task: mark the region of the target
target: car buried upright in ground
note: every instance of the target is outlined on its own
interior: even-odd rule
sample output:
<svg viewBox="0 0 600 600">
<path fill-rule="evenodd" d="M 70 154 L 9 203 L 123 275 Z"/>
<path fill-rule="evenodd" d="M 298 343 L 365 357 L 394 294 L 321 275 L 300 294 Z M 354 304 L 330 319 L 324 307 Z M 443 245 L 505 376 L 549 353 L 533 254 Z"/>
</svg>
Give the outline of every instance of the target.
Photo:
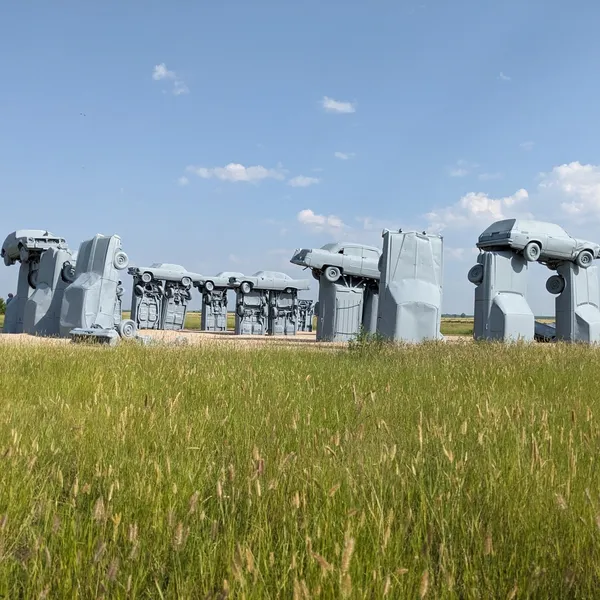
<svg viewBox="0 0 600 600">
<path fill-rule="evenodd" d="M 588 268 L 594 260 L 600 257 L 600 244 L 575 238 L 570 235 L 560 226 L 552 223 L 532 220 L 508 219 L 495 222 L 480 235 L 477 246 L 480 250 L 505 250 L 509 249 L 523 254 L 526 259 L 531 262 L 538 261 L 553 269 L 562 262 L 567 261 L 575 262 L 580 268 Z"/>
</svg>

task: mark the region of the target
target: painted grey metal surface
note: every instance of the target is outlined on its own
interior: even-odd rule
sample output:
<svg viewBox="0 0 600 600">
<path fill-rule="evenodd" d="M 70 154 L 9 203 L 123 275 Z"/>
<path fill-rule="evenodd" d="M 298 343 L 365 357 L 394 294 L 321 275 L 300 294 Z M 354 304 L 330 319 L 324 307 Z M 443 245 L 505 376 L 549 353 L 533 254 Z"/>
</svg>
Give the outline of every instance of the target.
<svg viewBox="0 0 600 600">
<path fill-rule="evenodd" d="M 299 313 L 298 318 L 298 331 L 309 332 L 313 332 L 313 320 L 315 305 L 314 300 L 300 299 L 298 301 L 298 309 Z"/>
<path fill-rule="evenodd" d="M 360 333 L 363 316 L 364 279 L 355 279 L 349 276 L 343 277 L 336 283 L 329 281 L 326 277 L 321 276 L 319 288 L 319 292 L 316 339 L 320 341 L 345 342 L 352 340 Z"/>
<path fill-rule="evenodd" d="M 252 289 L 245 294 L 241 287 L 237 289 L 236 298 L 235 334 L 240 335 L 266 335 L 268 331 L 269 301 L 269 291 L 261 289 Z"/>
<path fill-rule="evenodd" d="M 300 316 L 297 294 L 297 290 L 285 291 L 270 290 L 269 293 L 269 313 L 267 331 L 268 335 L 296 335 L 298 330 L 299 314 Z"/>
<path fill-rule="evenodd" d="M 138 329 L 149 329 L 158 330 L 162 328 L 163 305 L 163 298 L 164 292 L 162 287 L 158 281 L 154 280 L 148 283 L 143 283 L 139 277 L 134 276 L 131 305 L 131 318 L 135 322 Z"/>
<path fill-rule="evenodd" d="M 118 333 L 115 329 L 95 328 L 74 328 L 69 332 L 69 336 L 74 343 L 94 343 L 105 344 L 111 346 L 115 346 L 120 342 L 120 337 Z"/>
<path fill-rule="evenodd" d="M 383 251 L 380 263 L 381 272 L 377 328 L 377 332 L 385 338 L 396 341 L 415 342 L 442 338 L 440 331 L 441 315 L 443 264 L 443 240 L 441 236 L 413 231 L 392 231 L 387 229 L 382 232 L 383 242 Z"/>
<path fill-rule="evenodd" d="M 131 320 L 121 321 L 121 308 L 123 289 L 120 279 L 120 272 L 127 268 L 129 260 L 126 253 L 121 248 L 121 239 L 118 235 L 106 236 L 98 234 L 91 239 L 81 243 L 79 250 L 75 272 L 75 280 L 65 289 L 61 308 L 60 329 L 61 336 L 68 337 L 72 329 L 116 329 L 121 337 L 134 337 L 136 333 L 135 323 Z"/>
<path fill-rule="evenodd" d="M 245 276 L 239 272 L 223 271 L 214 276 L 206 276 L 200 281 L 194 283 L 194 286 L 198 288 L 202 295 L 202 311 L 200 329 L 203 331 L 223 332 L 227 330 L 227 310 L 228 302 L 227 291 L 234 288 L 234 283 Z"/>
<path fill-rule="evenodd" d="M 295 335 L 297 328 L 297 291 L 310 289 L 308 280 L 300 280 L 294 279 L 284 273 L 272 271 L 259 271 L 250 276 L 234 277 L 230 278 L 231 285 L 236 291 L 236 323 L 235 330 L 236 334 L 255 335 Z"/>
<path fill-rule="evenodd" d="M 23 318 L 23 333 L 45 336 L 60 336 L 60 316 L 63 297 L 65 289 L 74 280 L 75 266 L 70 250 L 51 247 L 44 251 L 41 257 L 37 274 L 36 288 L 26 302 Z"/>
<path fill-rule="evenodd" d="M 474 336 L 475 340 L 524 341 L 532 341 L 534 337 L 534 316 L 526 299 L 527 287 L 528 261 L 521 255 L 509 250 L 500 251 L 482 252 L 478 257 L 476 265 L 469 270 L 468 280 L 475 285 Z"/>
<path fill-rule="evenodd" d="M 319 280 L 321 273 L 332 283 L 337 282 L 342 275 L 364 277 L 379 280 L 380 274 L 378 266 L 378 261 L 382 251 L 375 247 L 360 244 L 345 242 L 331 242 L 318 249 L 299 249 L 295 250 L 290 263 L 312 269 L 314 278 Z"/>
<path fill-rule="evenodd" d="M 546 285 L 547 290 L 551 293 L 556 294 L 556 339 L 561 341 L 596 343 L 600 342 L 600 283 L 598 277 L 598 267 L 594 266 L 583 269 L 571 262 L 564 262 L 558 266 L 557 273 L 549 278 Z"/>
<path fill-rule="evenodd" d="M 364 289 L 363 304 L 362 327 L 363 331 L 369 334 L 375 334 L 377 330 L 377 321 L 379 302 L 379 282 L 371 279 L 365 285 Z"/>
<path fill-rule="evenodd" d="M 510 250 L 521 253 L 529 261 L 537 261 L 547 264 L 549 268 L 555 269 L 561 261 L 573 261 L 583 268 L 591 266 L 593 260 L 600 257 L 600 244 L 575 238 L 568 234 L 563 228 L 556 224 L 539 221 L 516 219 L 508 219 L 494 223 L 480 235 L 477 245 L 482 250 Z"/>
<path fill-rule="evenodd" d="M 46 230 L 23 229 L 12 232 L 6 238 L 0 251 L 0 255 L 3 259 L 5 265 L 10 266 L 20 261 L 20 263 L 16 294 L 6 308 L 5 319 L 3 329 L 3 333 L 22 333 L 26 302 L 35 290 L 39 266 L 42 254 L 50 248 L 69 250 L 65 239 Z"/>
<path fill-rule="evenodd" d="M 261 290 L 286 291 L 289 292 L 294 291 L 307 290 L 310 288 L 308 280 L 302 280 L 294 279 L 282 272 L 270 271 L 259 271 L 253 274 L 254 275 L 231 278 L 231 286 L 245 294 L 254 289 Z"/>
<path fill-rule="evenodd" d="M 134 284 L 132 292 L 132 317 L 139 329 L 181 330 L 184 326 L 188 303 L 191 299 L 191 286 L 203 280 L 203 276 L 199 274 L 190 272 L 180 265 L 164 263 L 154 263 L 148 267 L 138 266 L 129 267 L 128 272 L 133 276 Z"/>
<path fill-rule="evenodd" d="M 227 308 L 228 302 L 227 293 L 227 289 L 213 289 L 212 291 L 203 293 L 202 298 L 202 308 L 200 328 L 203 331 L 223 332 L 227 330 Z"/>
</svg>

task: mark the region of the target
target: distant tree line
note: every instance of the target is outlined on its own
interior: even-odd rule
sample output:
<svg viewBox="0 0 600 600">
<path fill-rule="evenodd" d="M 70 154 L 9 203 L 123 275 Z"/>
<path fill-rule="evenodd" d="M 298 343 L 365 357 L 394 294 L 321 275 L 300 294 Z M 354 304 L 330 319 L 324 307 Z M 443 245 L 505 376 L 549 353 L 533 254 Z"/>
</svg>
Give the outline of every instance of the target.
<svg viewBox="0 0 600 600">
<path fill-rule="evenodd" d="M 5 298 L 0 297 L 0 315 L 4 315 L 6 311 L 6 303 L 4 299 Z"/>
</svg>

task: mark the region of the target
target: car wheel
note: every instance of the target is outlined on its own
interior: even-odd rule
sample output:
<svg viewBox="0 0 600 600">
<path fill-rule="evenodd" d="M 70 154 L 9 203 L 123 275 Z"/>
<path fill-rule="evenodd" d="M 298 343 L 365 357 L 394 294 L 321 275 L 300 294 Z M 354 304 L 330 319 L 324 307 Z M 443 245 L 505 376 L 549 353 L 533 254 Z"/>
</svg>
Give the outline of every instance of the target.
<svg viewBox="0 0 600 600">
<path fill-rule="evenodd" d="M 212 292 L 214 289 L 214 283 L 211 281 L 206 281 L 204 285 L 205 290 L 208 292 Z"/>
<path fill-rule="evenodd" d="M 38 275 L 38 269 L 35 269 L 29 273 L 27 278 L 29 286 L 34 289 L 35 289 L 37 285 Z"/>
<path fill-rule="evenodd" d="M 210 306 L 212 304 L 211 297 L 209 294 L 203 294 L 203 302 L 206 306 Z"/>
<path fill-rule="evenodd" d="M 145 283 L 150 283 L 152 280 L 152 274 L 149 272 L 143 272 L 141 276 L 141 280 Z"/>
<path fill-rule="evenodd" d="M 61 270 L 61 276 L 62 280 L 66 283 L 72 283 L 75 278 L 75 269 L 73 265 L 69 262 L 65 262 Z"/>
<path fill-rule="evenodd" d="M 135 322 L 132 320 L 128 319 L 123 321 L 118 325 L 117 330 L 121 338 L 135 338 L 137 328 Z"/>
<path fill-rule="evenodd" d="M 186 287 L 188 288 L 192 285 L 192 281 L 190 277 L 186 276 L 184 276 L 181 280 L 181 284 Z"/>
<path fill-rule="evenodd" d="M 324 273 L 326 279 L 331 282 L 334 283 L 340 278 L 341 274 L 341 270 L 336 267 L 330 266 L 325 268 Z"/>
<path fill-rule="evenodd" d="M 587 268 L 593 263 L 594 257 L 592 253 L 588 250 L 582 250 L 578 255 L 576 259 L 576 263 L 579 267 L 583 268 Z"/>
<path fill-rule="evenodd" d="M 276 307 L 271 307 L 271 317 L 275 319 L 278 317 L 279 313 L 278 308 Z"/>
<path fill-rule="evenodd" d="M 115 253 L 113 260 L 114 267 L 118 270 L 122 270 L 126 268 L 129 263 L 129 259 L 126 253 L 122 251 L 119 251 Z"/>
<path fill-rule="evenodd" d="M 140 285 L 136 285 L 134 288 L 134 294 L 139 297 L 142 297 L 144 294 L 144 288 Z"/>
<path fill-rule="evenodd" d="M 311 270 L 311 273 L 314 279 L 315 279 L 318 281 L 320 281 L 320 277 L 321 275 L 320 271 L 316 270 Z"/>
<path fill-rule="evenodd" d="M 524 247 L 523 253 L 527 261 L 534 262 L 538 260 L 541 254 L 541 249 L 540 245 L 536 242 L 530 242 Z"/>
<path fill-rule="evenodd" d="M 482 283 L 484 275 L 484 268 L 482 264 L 475 264 L 469 271 L 467 277 L 470 282 L 475 285 L 479 285 Z"/>
<path fill-rule="evenodd" d="M 242 282 L 241 286 L 240 284 L 240 289 L 243 294 L 248 294 L 252 291 L 252 287 L 250 283 L 248 282 Z"/>
<path fill-rule="evenodd" d="M 546 288 L 549 293 L 557 295 L 562 293 L 565 288 L 565 281 L 563 277 L 559 275 L 550 276 L 546 282 Z"/>
<path fill-rule="evenodd" d="M 291 288 L 286 288 L 284 291 L 284 293 L 288 294 L 292 294 L 293 293 L 293 289 Z"/>
<path fill-rule="evenodd" d="M 236 312 L 239 317 L 244 317 L 245 312 L 244 307 L 242 304 L 238 304 L 236 308 Z"/>
</svg>

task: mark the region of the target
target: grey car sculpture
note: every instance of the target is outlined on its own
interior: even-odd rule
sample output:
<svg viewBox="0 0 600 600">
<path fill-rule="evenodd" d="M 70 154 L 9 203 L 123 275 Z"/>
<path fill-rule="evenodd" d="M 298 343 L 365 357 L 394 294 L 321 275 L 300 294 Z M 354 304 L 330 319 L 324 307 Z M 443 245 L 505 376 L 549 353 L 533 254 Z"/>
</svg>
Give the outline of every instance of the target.
<svg viewBox="0 0 600 600">
<path fill-rule="evenodd" d="M 190 288 L 194 282 L 204 279 L 202 275 L 188 272 L 183 266 L 174 264 L 160 263 L 154 263 L 148 267 L 137 267 L 133 266 L 128 269 L 128 273 L 134 277 L 138 276 L 143 283 L 149 283 L 153 280 L 161 280 L 181 283 L 184 286 Z"/>
<path fill-rule="evenodd" d="M 533 262 L 538 261 L 545 264 L 553 270 L 563 261 L 571 261 L 583 268 L 589 267 L 595 259 L 600 257 L 600 245 L 596 243 L 578 239 L 571 236 L 563 228 L 556 224 L 532 220 L 508 219 L 495 222 L 480 235 L 477 245 L 479 249 L 488 251 L 509 249 L 516 252 L 521 252 L 527 261 Z"/>
<path fill-rule="evenodd" d="M 297 280 L 282 272 L 268 271 L 259 271 L 250 276 L 234 277 L 230 278 L 231 286 L 236 289 L 239 288 L 242 293 L 246 294 L 250 293 L 253 289 L 261 289 L 285 291 L 289 292 L 309 289 L 309 284 L 308 280 Z"/>
<path fill-rule="evenodd" d="M 228 290 L 233 288 L 232 282 L 244 277 L 243 273 L 235 272 L 223 271 L 214 276 L 207 276 L 201 281 L 193 283 L 198 288 L 202 295 L 202 308 L 200 328 L 203 331 L 223 332 L 227 330 L 227 318 Z"/>
<path fill-rule="evenodd" d="M 134 283 L 132 298 L 132 317 L 139 329 L 152 329 L 181 330 L 184 326 L 188 303 L 191 299 L 191 292 L 192 284 L 201 280 L 204 276 L 189 272 L 181 265 L 162 263 L 154 263 L 148 267 L 133 266 L 128 268 L 128 273 L 133 276 Z"/>
<path fill-rule="evenodd" d="M 4 333 L 23 333 L 24 319 L 25 305 L 33 293 L 37 284 L 38 271 L 42 254 L 51 248 L 63 251 L 65 256 L 71 255 L 65 239 L 46 230 L 23 229 L 10 233 L 5 240 L 0 251 L 0 255 L 7 267 L 20 262 L 19 273 L 17 287 L 17 293 L 7 308 L 3 329 Z"/>
<path fill-rule="evenodd" d="M 61 308 L 60 331 L 62 336 L 91 335 L 100 338 L 114 335 L 109 331 L 116 329 L 121 337 L 136 337 L 136 326 L 133 320 L 122 320 L 121 309 L 123 290 L 119 272 L 127 268 L 129 260 L 127 255 L 121 248 L 121 239 L 118 235 L 106 236 L 98 234 L 92 239 L 82 242 L 78 253 L 75 272 L 75 280 L 65 289 Z"/>
<path fill-rule="evenodd" d="M 336 242 L 326 244 L 318 249 L 296 249 L 290 261 L 294 265 L 302 266 L 312 269 L 313 275 L 318 281 L 322 273 L 329 282 L 335 282 L 343 275 L 363 277 L 379 280 L 380 276 L 378 265 L 381 250 L 375 247 L 353 243 L 345 243 Z"/>
</svg>

